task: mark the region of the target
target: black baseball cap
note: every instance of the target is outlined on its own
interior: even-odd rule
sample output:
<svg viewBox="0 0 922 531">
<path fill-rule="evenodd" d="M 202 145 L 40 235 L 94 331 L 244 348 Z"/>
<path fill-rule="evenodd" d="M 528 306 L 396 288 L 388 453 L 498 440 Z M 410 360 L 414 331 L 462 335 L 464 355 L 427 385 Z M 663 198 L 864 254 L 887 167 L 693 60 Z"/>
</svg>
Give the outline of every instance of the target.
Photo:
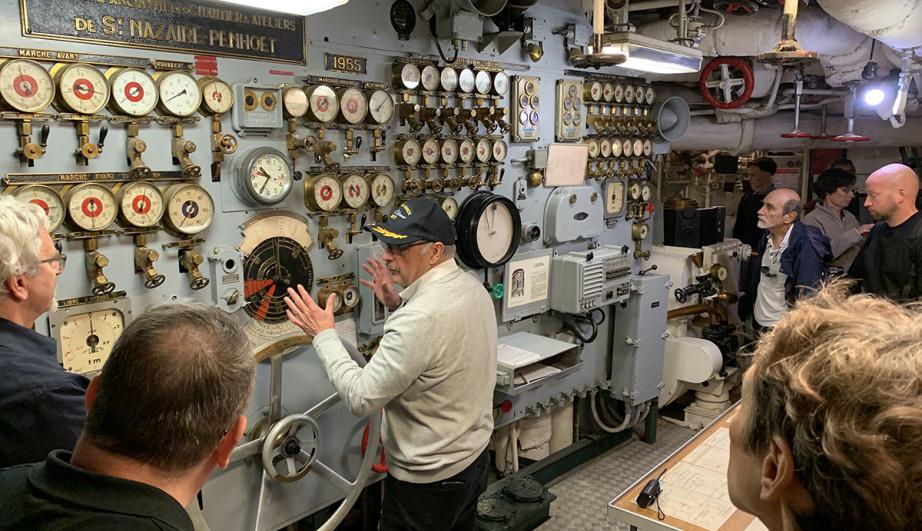
<svg viewBox="0 0 922 531">
<path fill-rule="evenodd" d="M 365 226 L 365 230 L 371 231 L 386 245 L 403 246 L 422 241 L 440 242 L 446 245 L 454 245 L 456 240 L 456 231 L 452 221 L 441 207 L 433 200 L 429 198 L 413 198 L 399 205 L 392 214 L 382 222 Z"/>
</svg>

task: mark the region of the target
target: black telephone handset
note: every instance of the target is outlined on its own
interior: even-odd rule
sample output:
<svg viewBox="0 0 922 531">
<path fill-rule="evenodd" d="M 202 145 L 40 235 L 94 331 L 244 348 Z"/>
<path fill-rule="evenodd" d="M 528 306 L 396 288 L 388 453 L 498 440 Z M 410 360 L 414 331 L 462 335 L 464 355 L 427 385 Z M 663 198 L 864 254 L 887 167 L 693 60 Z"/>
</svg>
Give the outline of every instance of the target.
<svg viewBox="0 0 922 531">
<path fill-rule="evenodd" d="M 657 505 L 658 518 L 661 513 L 658 504 L 658 498 L 662 491 L 660 480 L 667 469 L 664 468 L 655 479 L 650 479 L 638 495 L 636 501 L 637 505 L 642 508 L 646 508 L 656 503 Z"/>
</svg>

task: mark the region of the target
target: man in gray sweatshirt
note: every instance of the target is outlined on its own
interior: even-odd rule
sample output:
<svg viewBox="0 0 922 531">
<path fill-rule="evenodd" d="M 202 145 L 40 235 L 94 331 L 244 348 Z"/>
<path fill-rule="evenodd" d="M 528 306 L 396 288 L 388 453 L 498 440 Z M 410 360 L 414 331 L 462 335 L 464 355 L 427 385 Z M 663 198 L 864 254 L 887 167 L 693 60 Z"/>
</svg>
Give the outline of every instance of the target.
<svg viewBox="0 0 922 531">
<path fill-rule="evenodd" d="M 362 280 L 390 310 L 378 349 L 363 369 L 349 357 L 334 328 L 332 295 L 322 310 L 302 285 L 290 290 L 287 299 L 289 319 L 313 338 L 313 344 L 335 389 L 353 414 L 366 417 L 384 407 L 383 441 L 388 463 L 382 507 L 382 530 L 473 530 L 477 499 L 486 487 L 487 447 L 493 429 L 492 394 L 495 383 L 497 331 L 494 304 L 480 282 L 454 262 L 455 228 L 446 213 L 430 198 L 409 199 L 384 221 L 367 227 L 384 245 L 383 262 L 372 258 L 364 267 L 374 280 Z M 405 287 L 398 295 L 393 284 Z"/>
</svg>

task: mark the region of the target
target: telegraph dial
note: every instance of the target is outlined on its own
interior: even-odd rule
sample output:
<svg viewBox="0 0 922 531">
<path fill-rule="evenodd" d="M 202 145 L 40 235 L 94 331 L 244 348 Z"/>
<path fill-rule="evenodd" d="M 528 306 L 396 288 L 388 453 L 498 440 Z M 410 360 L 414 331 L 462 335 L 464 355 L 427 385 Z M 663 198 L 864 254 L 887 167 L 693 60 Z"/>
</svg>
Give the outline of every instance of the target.
<svg viewBox="0 0 922 531">
<path fill-rule="evenodd" d="M 480 191 L 469 196 L 461 206 L 456 219 L 459 258 L 469 267 L 477 269 L 495 267 L 505 264 L 513 257 L 521 237 L 521 221 L 518 209 L 509 198 L 486 191 Z"/>
<path fill-rule="evenodd" d="M 4 62 L 0 68 L 0 94 L 5 104 L 20 112 L 30 113 L 41 112 L 51 103 L 55 95 L 55 85 L 50 74 L 44 68 L 34 61 L 23 59 L 15 59 Z"/>
</svg>

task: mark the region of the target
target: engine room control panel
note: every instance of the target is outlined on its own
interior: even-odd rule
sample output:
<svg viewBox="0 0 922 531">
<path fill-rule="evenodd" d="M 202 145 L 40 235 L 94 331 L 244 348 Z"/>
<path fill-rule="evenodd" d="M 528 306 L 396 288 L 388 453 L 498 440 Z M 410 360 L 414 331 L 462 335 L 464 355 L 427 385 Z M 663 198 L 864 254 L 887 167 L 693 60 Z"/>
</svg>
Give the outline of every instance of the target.
<svg viewBox="0 0 922 531">
<path fill-rule="evenodd" d="M 580 314 L 625 300 L 631 294 L 630 275 L 631 257 L 625 247 L 606 246 L 587 251 L 572 252 L 553 258 L 551 270 L 551 309 L 565 313 Z"/>
</svg>

